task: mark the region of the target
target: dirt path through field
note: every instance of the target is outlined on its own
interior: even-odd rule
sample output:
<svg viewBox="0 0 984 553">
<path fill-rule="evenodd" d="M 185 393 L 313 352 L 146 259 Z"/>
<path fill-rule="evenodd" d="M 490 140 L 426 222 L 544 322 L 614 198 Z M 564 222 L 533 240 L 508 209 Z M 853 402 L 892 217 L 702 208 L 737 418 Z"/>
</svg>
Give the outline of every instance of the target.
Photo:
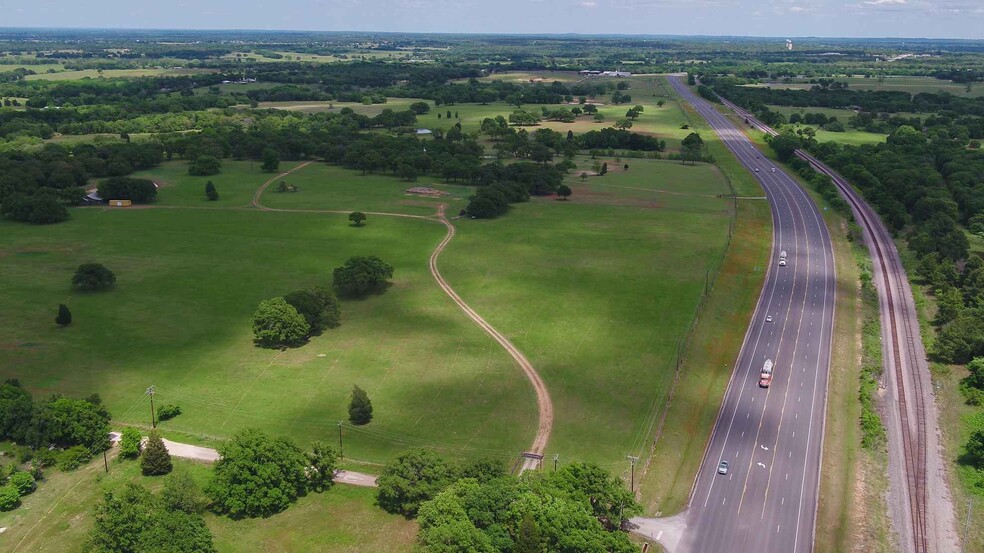
<svg viewBox="0 0 984 553">
<path fill-rule="evenodd" d="M 456 230 L 454 226 L 445 215 L 445 204 L 440 204 L 434 217 L 407 214 L 380 212 L 364 212 L 368 215 L 389 216 L 437 221 L 446 226 L 447 234 L 433 251 L 429 260 L 429 270 L 439 286 L 459 307 L 463 312 L 504 348 L 522 370 L 532 385 L 536 396 L 539 418 L 537 432 L 527 452 L 542 456 L 550 437 L 554 417 L 552 402 L 548 391 L 542 379 L 530 362 L 521 351 L 476 312 L 457 294 L 440 273 L 437 264 L 439 256 L 454 237 Z M 349 212 L 332 210 L 283 209 L 266 207 L 259 201 L 263 191 L 276 180 L 289 173 L 300 169 L 312 162 L 307 162 L 264 183 L 254 196 L 252 206 L 265 211 L 343 214 Z M 527 458 L 521 467 L 520 472 L 538 467 L 540 460 Z"/>
<path fill-rule="evenodd" d="M 523 353 L 463 301 L 441 275 L 437 266 L 437 259 L 455 235 L 456 229 L 445 216 L 445 206 L 441 204 L 437 216 L 439 221 L 445 225 L 448 231 L 445 237 L 432 253 L 429 262 L 431 273 L 442 289 L 466 314 L 505 349 L 524 372 L 531 383 L 536 394 L 539 414 L 538 429 L 529 452 L 542 456 L 551 433 L 553 420 L 553 409 L 551 399 L 543 380 Z M 537 459 L 525 459 L 521 471 L 536 468 L 539 464 Z"/>
<path fill-rule="evenodd" d="M 254 195 L 252 201 L 252 205 L 255 207 L 263 209 L 263 208 L 259 201 L 262 194 L 268 186 L 278 179 L 282 178 L 311 164 L 314 161 L 307 161 L 289 170 L 271 178 L 261 185 Z"/>
</svg>

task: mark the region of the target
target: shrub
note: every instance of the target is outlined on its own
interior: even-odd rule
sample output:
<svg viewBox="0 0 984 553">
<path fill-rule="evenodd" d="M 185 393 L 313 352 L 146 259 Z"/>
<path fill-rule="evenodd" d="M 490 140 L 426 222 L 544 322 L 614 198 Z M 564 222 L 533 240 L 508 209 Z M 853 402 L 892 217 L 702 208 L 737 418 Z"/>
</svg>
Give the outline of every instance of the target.
<svg viewBox="0 0 984 553">
<path fill-rule="evenodd" d="M 172 419 L 181 414 L 181 407 L 174 405 L 167 404 L 169 405 L 162 405 L 158 407 L 157 414 L 158 421 L 161 422 L 166 421 Z"/>
<path fill-rule="evenodd" d="M 166 477 L 160 496 L 161 501 L 164 508 L 173 511 L 179 511 L 191 514 L 201 514 L 207 502 L 201 490 L 193 478 L 186 472 L 176 472 Z"/>
<path fill-rule="evenodd" d="M 354 226 L 362 226 L 367 219 L 366 215 L 362 212 L 357 211 L 350 213 L 348 219 L 352 222 Z"/>
<path fill-rule="evenodd" d="M 9 479 L 8 485 L 12 486 L 17 489 L 20 496 L 28 495 L 34 491 L 37 487 L 34 477 L 28 472 L 21 471 L 12 474 Z"/>
<path fill-rule="evenodd" d="M 141 471 L 146 476 L 155 476 L 167 474 L 172 471 L 172 462 L 171 457 L 159 435 L 155 432 L 152 432 L 148 439 L 141 455 Z"/>
<path fill-rule="evenodd" d="M 20 502 L 20 494 L 14 486 L 7 484 L 9 485 L 0 486 L 0 511 L 8 511 L 12 510 L 18 506 Z"/>
<path fill-rule="evenodd" d="M 216 201 L 219 199 L 219 195 L 213 182 L 210 179 L 206 184 L 205 191 L 206 197 L 208 201 Z"/>
<path fill-rule="evenodd" d="M 253 317 L 253 330 L 255 338 L 258 344 L 270 347 L 298 344 L 304 340 L 310 329 L 309 325 L 293 306 L 288 303 L 282 296 L 261 302 Z"/>
<path fill-rule="evenodd" d="M 87 263 L 79 266 L 72 278 L 72 285 L 78 289 L 87 291 L 104 290 L 110 288 L 115 284 L 116 278 L 114 273 L 103 265 L 98 263 Z"/>
<path fill-rule="evenodd" d="M 140 431 L 131 427 L 127 427 L 122 430 L 120 441 L 120 458 L 129 459 L 134 459 L 140 456 L 141 449 L 141 443 L 142 437 Z"/>
<path fill-rule="evenodd" d="M 71 471 L 76 469 L 84 464 L 88 463 L 92 458 L 92 452 L 87 448 L 81 445 L 77 445 L 64 450 L 57 455 L 57 467 L 63 471 Z"/>
</svg>

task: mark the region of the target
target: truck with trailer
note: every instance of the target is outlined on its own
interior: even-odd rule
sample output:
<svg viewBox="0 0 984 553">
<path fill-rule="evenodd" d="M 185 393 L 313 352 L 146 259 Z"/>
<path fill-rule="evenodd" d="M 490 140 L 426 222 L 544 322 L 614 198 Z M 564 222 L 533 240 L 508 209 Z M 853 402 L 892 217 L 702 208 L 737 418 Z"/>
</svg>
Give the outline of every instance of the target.
<svg viewBox="0 0 984 553">
<path fill-rule="evenodd" d="M 764 388 L 769 388 L 773 375 L 773 363 L 771 359 L 767 359 L 764 364 L 760 373 L 759 387 Z"/>
</svg>

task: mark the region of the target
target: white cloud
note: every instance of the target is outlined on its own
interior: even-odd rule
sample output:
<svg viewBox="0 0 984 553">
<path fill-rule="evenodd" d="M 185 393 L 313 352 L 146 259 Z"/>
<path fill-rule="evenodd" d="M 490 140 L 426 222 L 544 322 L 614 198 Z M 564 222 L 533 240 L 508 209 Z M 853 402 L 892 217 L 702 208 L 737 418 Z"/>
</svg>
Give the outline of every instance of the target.
<svg viewBox="0 0 984 553">
<path fill-rule="evenodd" d="M 580 6 L 585 7 L 592 8 L 597 6 L 597 2 L 593 0 L 585 0 L 580 2 Z"/>
<path fill-rule="evenodd" d="M 905 0 L 865 0 L 864 4 L 876 6 L 885 5 L 903 5 L 908 2 Z"/>
</svg>

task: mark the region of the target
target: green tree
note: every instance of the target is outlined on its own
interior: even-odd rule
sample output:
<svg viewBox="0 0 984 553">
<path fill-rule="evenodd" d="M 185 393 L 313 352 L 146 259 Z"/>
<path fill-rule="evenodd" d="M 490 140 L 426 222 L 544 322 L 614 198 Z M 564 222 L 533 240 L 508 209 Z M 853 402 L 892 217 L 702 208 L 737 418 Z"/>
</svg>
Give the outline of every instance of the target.
<svg viewBox="0 0 984 553">
<path fill-rule="evenodd" d="M 241 431 L 218 449 L 221 457 L 215 465 L 211 479 L 205 488 L 205 494 L 212 500 L 214 509 L 221 514 L 226 514 L 233 518 L 268 516 L 282 511 L 307 491 L 307 460 L 303 452 L 291 441 L 285 438 L 272 438 L 258 429 L 247 428 Z"/>
<path fill-rule="evenodd" d="M 570 187 L 562 183 L 557 189 L 557 195 L 565 200 L 573 193 Z"/>
<path fill-rule="evenodd" d="M 156 432 L 151 432 L 143 449 L 140 461 L 142 474 L 146 476 L 157 476 L 170 473 L 172 469 L 172 463 L 171 456 L 161 438 Z"/>
<path fill-rule="evenodd" d="M 205 155 L 195 158 L 189 165 L 189 174 L 195 176 L 205 176 L 217 174 L 221 171 L 221 163 L 219 159 L 213 156 Z"/>
<path fill-rule="evenodd" d="M 978 389 L 984 390 L 984 357 L 976 357 L 967 364 L 967 368 L 970 373 L 966 380 L 968 385 Z"/>
<path fill-rule="evenodd" d="M 195 480 L 185 471 L 178 471 L 166 476 L 160 495 L 160 500 L 164 508 L 171 511 L 179 511 L 191 514 L 202 514 L 207 504 L 207 500 Z"/>
<path fill-rule="evenodd" d="M 403 453 L 386 465 L 378 479 L 377 502 L 386 512 L 399 513 L 409 517 L 415 516 L 422 503 L 433 498 L 454 481 L 455 475 L 453 468 L 434 452 L 416 447 Z"/>
<path fill-rule="evenodd" d="M 68 307 L 63 304 L 59 304 L 58 311 L 55 321 L 59 326 L 69 326 L 72 322 L 72 316 L 70 311 Z"/>
<path fill-rule="evenodd" d="M 599 173 L 599 175 L 606 175 L 608 171 L 608 167 L 607 162 L 603 162 L 601 166 Z"/>
<path fill-rule="evenodd" d="M 427 102 L 422 101 L 411 103 L 408 107 L 409 111 L 410 111 L 417 115 L 422 115 L 428 113 L 430 110 L 430 106 Z"/>
<path fill-rule="evenodd" d="M 8 484 L 16 489 L 21 497 L 33 492 L 37 487 L 34 477 L 28 472 L 19 471 L 12 474 L 9 479 Z"/>
<path fill-rule="evenodd" d="M 938 309 L 935 324 L 940 325 L 944 325 L 955 319 L 960 314 L 964 307 L 964 300 L 963 295 L 960 290 L 951 286 L 945 288 L 936 290 L 936 294 Z"/>
<path fill-rule="evenodd" d="M 206 184 L 205 191 L 206 197 L 208 201 L 216 201 L 219 199 L 219 195 L 213 182 L 210 179 Z"/>
<path fill-rule="evenodd" d="M 100 405 L 91 400 L 75 399 L 62 396 L 54 396 L 47 401 L 36 405 L 33 423 L 25 439 L 28 444 L 36 448 L 52 445 L 65 448 L 79 446 L 94 454 L 109 448 L 109 426 L 110 414 Z"/>
<path fill-rule="evenodd" d="M 633 126 L 632 120 L 627 118 L 623 118 L 616 121 L 613 126 L 617 129 L 626 130 Z"/>
<path fill-rule="evenodd" d="M 119 454 L 120 458 L 129 459 L 134 459 L 140 456 L 141 450 L 141 445 L 142 437 L 140 431 L 132 427 L 127 427 L 122 430 L 120 441 L 120 449 Z"/>
<path fill-rule="evenodd" d="M 348 218 L 354 225 L 358 227 L 363 225 L 367 218 L 363 212 L 356 211 L 351 213 Z"/>
<path fill-rule="evenodd" d="M 500 459 L 486 458 L 474 461 L 464 466 L 462 470 L 462 478 L 473 478 L 482 483 L 506 476 L 506 467 Z"/>
<path fill-rule="evenodd" d="M 792 131 L 788 129 L 784 129 L 780 134 L 767 139 L 770 146 L 775 152 L 780 161 L 787 162 L 794 156 L 796 150 L 802 147 L 802 140 Z"/>
<path fill-rule="evenodd" d="M 309 327 L 310 335 L 320 335 L 325 329 L 340 327 L 340 314 L 339 303 L 335 295 L 332 291 L 322 287 L 317 287 L 309 289 L 296 291 L 284 296 L 284 300 L 296 309 L 299 314 L 304 318 Z"/>
<path fill-rule="evenodd" d="M 86 550 L 93 553 L 138 553 L 143 534 L 153 523 L 155 505 L 152 496 L 144 487 L 128 482 L 122 490 L 116 493 L 105 491 L 103 499 L 95 508 L 94 524 L 89 536 Z"/>
<path fill-rule="evenodd" d="M 139 553 L 218 553 L 213 543 L 212 535 L 201 515 L 177 511 L 160 510 L 153 519 L 151 526 L 143 531 L 140 537 Z"/>
<path fill-rule="evenodd" d="M 89 291 L 104 290 L 113 287 L 117 278 L 114 273 L 103 265 L 98 263 L 86 263 L 79 266 L 72 278 L 72 285 L 79 290 Z"/>
<path fill-rule="evenodd" d="M 973 459 L 973 464 L 978 468 L 984 468 L 984 430 L 976 430 L 971 435 L 965 447 L 968 455 Z"/>
<path fill-rule="evenodd" d="M 349 420 L 352 424 L 359 425 L 367 424 L 372 421 L 373 414 L 373 410 L 371 402 L 366 392 L 358 386 L 356 384 L 353 389 L 350 403 L 348 408 Z"/>
<path fill-rule="evenodd" d="M 262 163 L 261 170 L 265 172 L 275 172 L 279 170 L 280 158 L 279 154 L 275 149 L 267 147 L 262 152 Z"/>
<path fill-rule="evenodd" d="M 25 442 L 29 433 L 31 433 L 35 407 L 33 399 L 30 393 L 20 386 L 19 380 L 8 380 L 0 386 L 0 439 L 10 440 L 16 442 Z"/>
<path fill-rule="evenodd" d="M 145 179 L 126 177 L 111 177 L 98 184 L 97 189 L 99 196 L 106 200 L 130 200 L 135 203 L 147 203 L 156 199 L 157 191 L 157 187 L 150 179 Z"/>
<path fill-rule="evenodd" d="M 337 468 L 337 464 L 338 456 L 336 451 L 332 446 L 320 441 L 312 442 L 312 451 L 307 454 L 309 468 L 308 473 L 309 488 L 318 492 L 322 492 L 330 488 L 334 483 L 333 479 Z"/>
<path fill-rule="evenodd" d="M 544 549 L 543 543 L 535 521 L 532 516 L 528 514 L 523 517 L 519 529 L 515 539 L 515 544 L 511 553 L 543 553 Z"/>
<path fill-rule="evenodd" d="M 6 485 L 0 486 L 0 511 L 10 511 L 17 507 L 20 503 L 20 493 L 13 485 Z"/>
<path fill-rule="evenodd" d="M 343 266 L 333 269 L 333 284 L 340 293 L 347 296 L 360 297 L 369 293 L 383 290 L 387 282 L 393 275 L 393 267 L 375 256 L 355 257 L 348 259 Z"/>
<path fill-rule="evenodd" d="M 293 345 L 302 342 L 309 333 L 310 327 L 303 317 L 299 314 L 296 308 L 291 305 L 282 297 L 261 301 L 252 319 L 252 325 L 255 339 L 258 344 L 268 347 L 275 347 L 285 345 Z"/>
</svg>

